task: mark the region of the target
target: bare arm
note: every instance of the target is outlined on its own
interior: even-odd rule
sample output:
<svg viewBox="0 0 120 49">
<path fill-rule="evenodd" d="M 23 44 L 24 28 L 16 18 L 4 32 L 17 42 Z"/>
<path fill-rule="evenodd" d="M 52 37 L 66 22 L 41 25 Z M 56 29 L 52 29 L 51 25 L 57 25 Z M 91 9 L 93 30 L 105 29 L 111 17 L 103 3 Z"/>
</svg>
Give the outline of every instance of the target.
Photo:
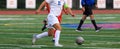
<svg viewBox="0 0 120 49">
<path fill-rule="evenodd" d="M 85 7 L 83 5 L 82 9 L 83 13 L 85 11 Z"/>
<path fill-rule="evenodd" d="M 98 7 L 97 2 L 94 3 L 94 4 L 97 9 Z"/>
<path fill-rule="evenodd" d="M 46 2 L 44 0 L 42 3 L 36 11 L 38 13 L 39 13 L 41 9 L 45 6 Z"/>
<path fill-rule="evenodd" d="M 75 15 L 72 11 L 71 8 L 68 7 L 67 10 L 72 17 L 75 17 Z"/>
<path fill-rule="evenodd" d="M 95 3 L 95 7 L 98 8 L 98 5 L 96 4 Z"/>
<path fill-rule="evenodd" d="M 67 4 L 64 4 L 64 8 L 66 9 L 67 13 L 68 13 L 73 17 L 75 17 L 75 13 L 74 15 L 71 9 L 72 8 L 69 8 Z"/>
<path fill-rule="evenodd" d="M 63 7 L 63 11 L 67 16 L 68 14 L 67 10 Z"/>
</svg>

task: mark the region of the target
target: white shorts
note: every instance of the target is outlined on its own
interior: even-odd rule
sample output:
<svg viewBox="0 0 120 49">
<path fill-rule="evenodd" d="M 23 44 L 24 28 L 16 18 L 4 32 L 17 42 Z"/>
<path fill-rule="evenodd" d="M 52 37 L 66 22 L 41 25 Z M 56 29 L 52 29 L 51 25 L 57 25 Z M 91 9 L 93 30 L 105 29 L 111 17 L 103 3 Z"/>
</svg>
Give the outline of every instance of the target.
<svg viewBox="0 0 120 49">
<path fill-rule="evenodd" d="M 58 19 L 55 15 L 51 14 L 50 13 L 47 17 L 48 22 L 48 26 L 46 27 L 51 28 L 53 28 L 53 25 L 57 23 L 59 23 Z"/>
</svg>

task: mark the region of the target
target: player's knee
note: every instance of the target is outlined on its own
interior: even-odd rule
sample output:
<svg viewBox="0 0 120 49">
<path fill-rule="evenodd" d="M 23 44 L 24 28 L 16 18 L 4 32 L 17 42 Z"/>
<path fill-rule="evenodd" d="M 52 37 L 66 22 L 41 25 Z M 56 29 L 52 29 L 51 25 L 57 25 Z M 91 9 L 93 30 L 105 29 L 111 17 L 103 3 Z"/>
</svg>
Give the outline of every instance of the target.
<svg viewBox="0 0 120 49">
<path fill-rule="evenodd" d="M 56 28 L 56 30 L 60 30 L 61 32 L 62 28 L 60 27 L 58 28 Z"/>
<path fill-rule="evenodd" d="M 52 33 L 50 32 L 49 31 L 48 36 L 52 36 Z"/>
</svg>

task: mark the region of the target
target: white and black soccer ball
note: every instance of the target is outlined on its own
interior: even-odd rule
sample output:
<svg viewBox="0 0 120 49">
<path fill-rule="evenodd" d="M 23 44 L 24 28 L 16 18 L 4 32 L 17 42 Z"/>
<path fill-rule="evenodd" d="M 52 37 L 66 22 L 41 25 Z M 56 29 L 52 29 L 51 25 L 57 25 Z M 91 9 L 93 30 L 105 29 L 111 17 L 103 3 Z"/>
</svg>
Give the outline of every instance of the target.
<svg viewBox="0 0 120 49">
<path fill-rule="evenodd" d="M 84 38 L 79 36 L 80 37 L 77 37 L 75 41 L 77 45 L 82 45 L 84 42 Z"/>
</svg>

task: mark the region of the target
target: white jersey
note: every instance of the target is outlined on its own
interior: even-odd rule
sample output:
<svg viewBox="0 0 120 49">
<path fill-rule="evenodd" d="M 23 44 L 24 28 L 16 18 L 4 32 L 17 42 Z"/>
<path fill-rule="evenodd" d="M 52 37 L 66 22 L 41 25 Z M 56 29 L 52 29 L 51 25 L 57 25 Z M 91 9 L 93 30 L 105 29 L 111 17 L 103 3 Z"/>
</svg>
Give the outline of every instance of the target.
<svg viewBox="0 0 120 49">
<path fill-rule="evenodd" d="M 50 13 L 48 14 L 54 14 L 56 16 L 60 15 L 60 14 L 62 11 L 64 3 L 65 3 L 64 0 L 46 0 L 46 1 L 50 6 Z"/>
</svg>

